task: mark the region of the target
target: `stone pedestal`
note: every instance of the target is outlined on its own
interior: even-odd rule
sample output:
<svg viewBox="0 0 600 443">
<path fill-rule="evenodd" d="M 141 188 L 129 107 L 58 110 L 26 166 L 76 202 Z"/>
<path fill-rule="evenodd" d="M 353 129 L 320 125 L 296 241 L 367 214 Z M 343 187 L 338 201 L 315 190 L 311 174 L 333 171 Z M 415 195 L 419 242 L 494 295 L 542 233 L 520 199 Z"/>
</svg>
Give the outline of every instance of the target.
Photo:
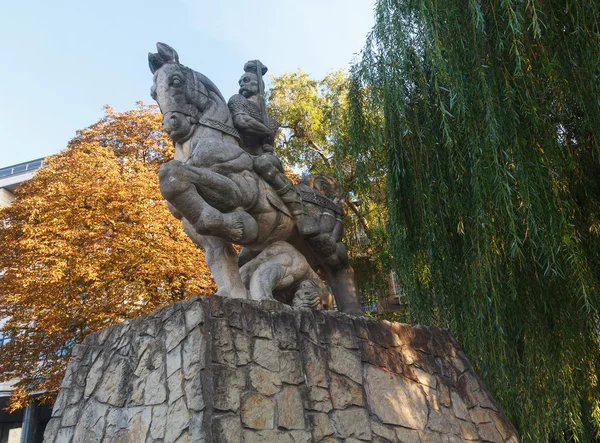
<svg viewBox="0 0 600 443">
<path fill-rule="evenodd" d="M 516 433 L 449 333 L 442 329 L 393 323 L 346 315 L 331 311 L 319 312 L 294 310 L 280 303 L 243 301 L 212 296 L 187 300 L 88 336 L 73 352 L 45 437 L 45 443 L 141 442 L 182 443 L 186 442 L 237 443 L 273 442 L 292 443 L 319 442 L 460 442 L 465 441 L 518 442 Z"/>
</svg>

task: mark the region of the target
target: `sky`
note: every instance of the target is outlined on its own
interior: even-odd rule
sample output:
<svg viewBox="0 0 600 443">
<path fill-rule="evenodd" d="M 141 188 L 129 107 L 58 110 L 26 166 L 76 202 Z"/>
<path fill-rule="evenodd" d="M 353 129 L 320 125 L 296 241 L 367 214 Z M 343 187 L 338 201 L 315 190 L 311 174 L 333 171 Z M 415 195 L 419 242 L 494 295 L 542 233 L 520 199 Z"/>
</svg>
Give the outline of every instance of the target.
<svg viewBox="0 0 600 443">
<path fill-rule="evenodd" d="M 318 79 L 333 69 L 347 69 L 362 49 L 373 23 L 374 0 L 162 0 L 104 0 L 100 1 L 72 0 L 0 0 L 0 168 L 54 154 L 63 149 L 78 130 L 93 124 L 103 116 L 103 104 L 109 104 L 118 111 L 133 109 L 137 100 L 153 103 L 149 95 L 152 77 L 148 67 L 147 53 L 156 51 L 156 41 L 167 43 L 177 51 L 181 63 L 206 75 L 219 87 L 226 98 L 238 92 L 237 83 L 246 61 L 259 58 L 269 69 L 269 73 L 275 76 L 300 69 Z"/>
</svg>

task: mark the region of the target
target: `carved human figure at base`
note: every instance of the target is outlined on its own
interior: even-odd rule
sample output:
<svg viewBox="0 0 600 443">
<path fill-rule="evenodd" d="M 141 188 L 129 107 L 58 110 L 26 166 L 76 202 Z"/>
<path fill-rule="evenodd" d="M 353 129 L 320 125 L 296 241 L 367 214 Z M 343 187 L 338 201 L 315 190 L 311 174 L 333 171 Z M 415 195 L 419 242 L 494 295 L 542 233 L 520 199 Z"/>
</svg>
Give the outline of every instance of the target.
<svg viewBox="0 0 600 443">
<path fill-rule="evenodd" d="M 276 299 L 276 292 L 290 288 L 296 289 L 293 305 L 302 308 L 321 309 L 326 308 L 330 310 L 333 304 L 330 299 L 331 295 L 330 291 L 300 252 L 287 242 L 279 241 L 268 246 L 254 258 L 240 268 L 241 279 L 249 290 L 250 298 L 256 300 Z"/>
</svg>

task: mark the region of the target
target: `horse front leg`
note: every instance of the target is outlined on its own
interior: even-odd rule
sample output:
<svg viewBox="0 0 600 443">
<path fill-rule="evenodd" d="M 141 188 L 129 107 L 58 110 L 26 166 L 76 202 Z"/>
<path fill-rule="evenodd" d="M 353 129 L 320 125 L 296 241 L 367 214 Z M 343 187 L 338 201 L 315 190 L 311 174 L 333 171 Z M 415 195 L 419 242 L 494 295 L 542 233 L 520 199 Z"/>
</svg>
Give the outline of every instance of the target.
<svg viewBox="0 0 600 443">
<path fill-rule="evenodd" d="M 196 168 L 188 166 L 175 159 L 162 165 L 159 171 L 160 189 L 163 196 L 179 215 L 186 218 L 197 234 L 203 235 L 216 236 L 229 242 L 247 244 L 256 239 L 258 235 L 258 225 L 252 216 L 243 210 L 235 209 L 243 205 L 242 196 L 234 182 L 226 177 L 203 168 Z M 198 188 L 213 201 L 221 202 L 220 207 L 229 212 L 223 212 L 207 202 L 203 196 L 198 192 Z"/>
<path fill-rule="evenodd" d="M 242 281 L 238 267 L 238 257 L 232 245 L 221 239 L 216 237 L 199 235 L 191 223 L 183 217 L 182 222 L 185 232 L 196 245 L 205 251 L 205 260 L 218 287 L 218 295 L 226 297 L 244 299 L 248 298 L 248 292 Z"/>
</svg>

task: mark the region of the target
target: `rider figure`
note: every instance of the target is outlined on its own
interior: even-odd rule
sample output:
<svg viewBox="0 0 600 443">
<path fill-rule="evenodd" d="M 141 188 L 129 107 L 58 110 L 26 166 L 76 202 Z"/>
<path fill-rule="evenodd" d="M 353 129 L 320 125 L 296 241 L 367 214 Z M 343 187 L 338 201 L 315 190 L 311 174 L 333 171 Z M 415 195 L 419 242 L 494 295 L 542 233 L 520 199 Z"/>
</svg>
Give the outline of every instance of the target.
<svg viewBox="0 0 600 443">
<path fill-rule="evenodd" d="M 274 138 L 279 124 L 267 114 L 264 99 L 264 83 L 262 77 L 268 70 L 259 60 L 248 61 L 244 66 L 244 72 L 239 81 L 239 93 L 231 97 L 228 104 L 233 119 L 233 123 L 241 138 L 241 147 L 254 157 L 254 169 L 261 178 L 274 188 L 293 216 L 299 231 L 305 237 L 311 237 L 319 233 L 318 223 L 307 212 L 300 195 L 292 181 L 285 175 L 282 163 L 273 153 Z"/>
</svg>

